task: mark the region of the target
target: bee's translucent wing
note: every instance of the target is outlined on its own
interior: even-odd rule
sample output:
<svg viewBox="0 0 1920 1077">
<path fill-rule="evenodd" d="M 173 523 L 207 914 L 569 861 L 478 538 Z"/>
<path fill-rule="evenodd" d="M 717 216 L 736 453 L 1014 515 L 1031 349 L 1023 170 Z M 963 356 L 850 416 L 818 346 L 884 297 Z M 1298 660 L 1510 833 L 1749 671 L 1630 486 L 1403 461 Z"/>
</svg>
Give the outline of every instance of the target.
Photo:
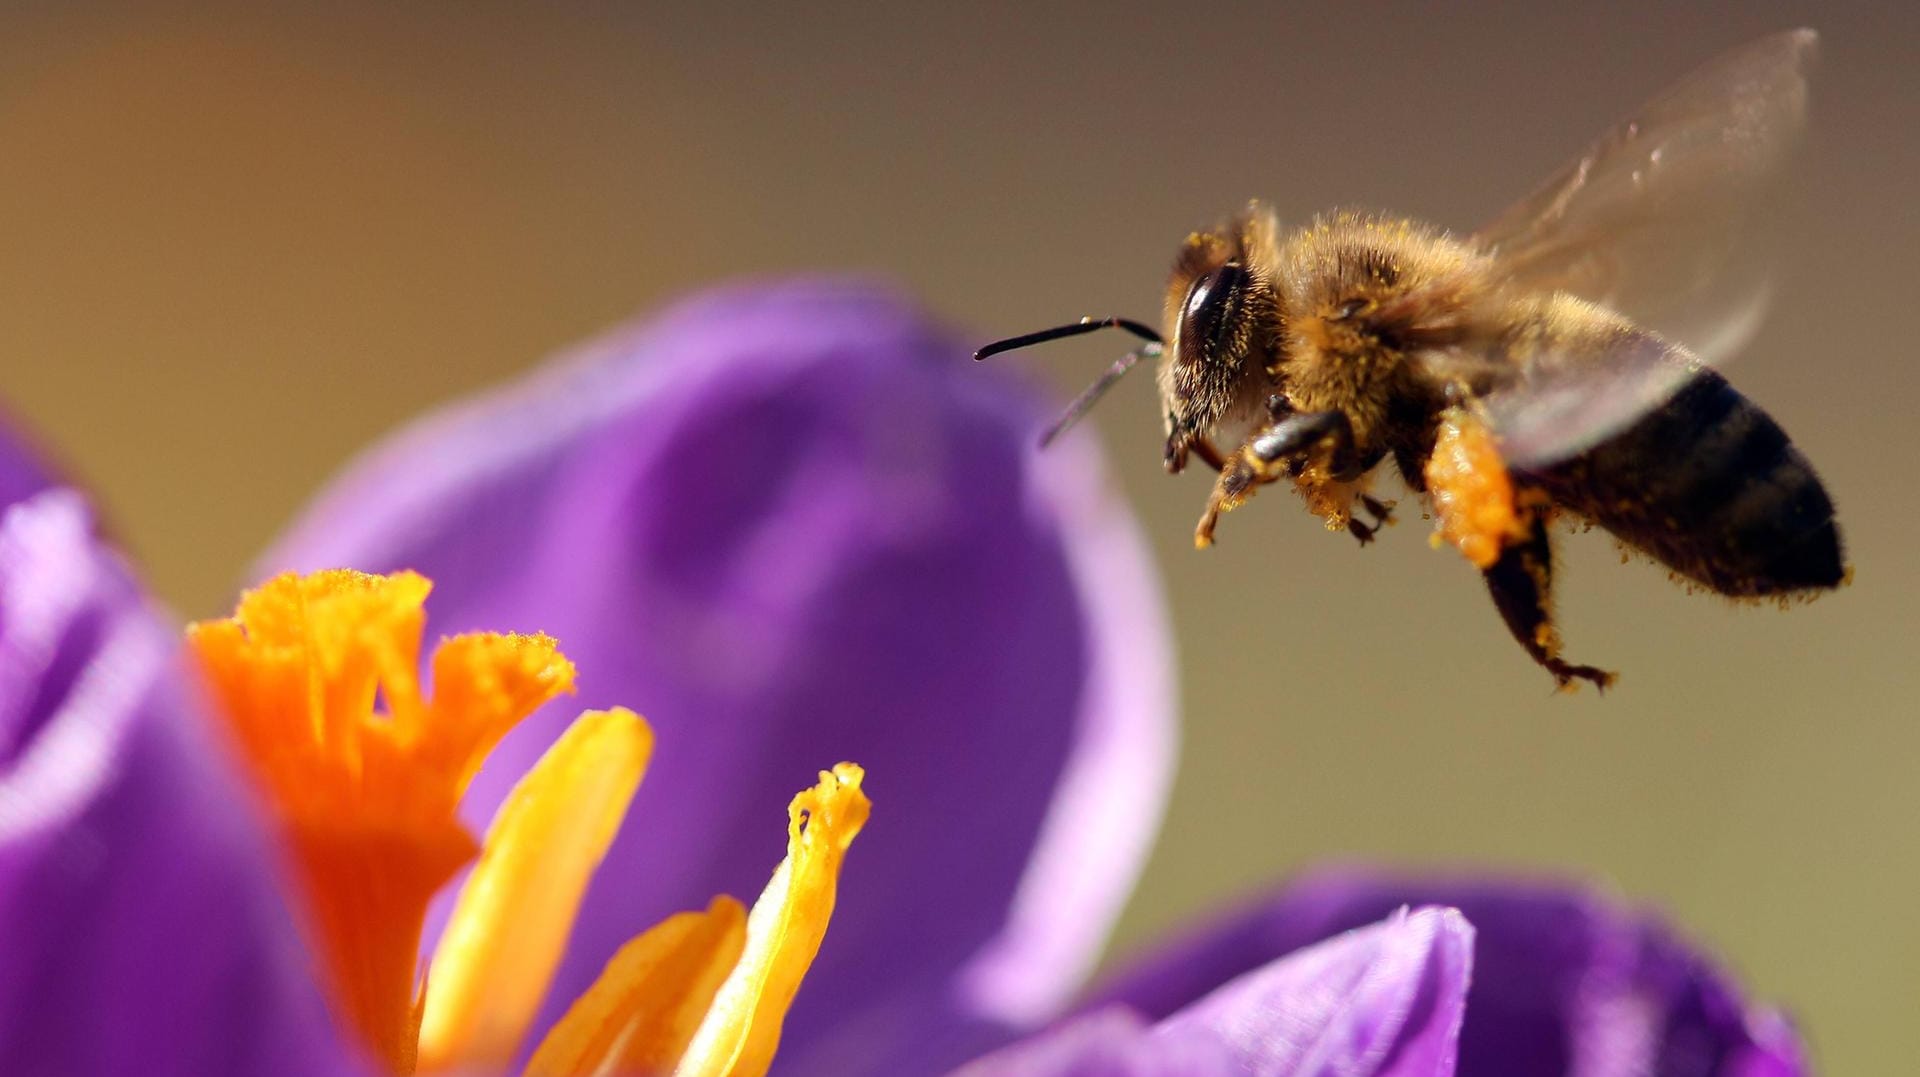
<svg viewBox="0 0 1920 1077">
<path fill-rule="evenodd" d="M 1707 367 L 1690 352 L 1650 332 L 1629 330 L 1609 334 L 1601 350 L 1575 349 L 1535 356 L 1521 366 L 1514 380 L 1480 399 L 1485 418 L 1499 439 L 1501 455 L 1509 466 L 1534 470 L 1558 463 L 1587 449 L 1659 407 Z"/>
<path fill-rule="evenodd" d="M 1707 64 L 1608 132 L 1551 180 L 1472 237 L 1495 257 L 1502 280 L 1519 289 L 1542 292 L 1563 291 L 1623 313 L 1649 332 L 1623 334 L 1601 354 L 1540 358 L 1520 379 L 1486 398 L 1489 415 L 1511 463 L 1542 467 L 1587 449 L 1664 402 L 1707 364 L 1719 364 L 1746 342 L 1760 321 L 1768 294 L 1764 212 L 1786 158 L 1804 126 L 1810 73 L 1817 51 L 1817 34 L 1807 29 L 1765 37 Z"/>
<path fill-rule="evenodd" d="M 1805 125 L 1809 78 L 1817 53 L 1817 33 L 1804 28 L 1768 36 L 1728 53 L 1694 72 L 1605 134 L 1547 183 L 1476 233 L 1473 241 L 1494 254 L 1508 281 L 1526 289 L 1565 291 L 1619 311 L 1717 365 L 1738 348 L 1757 324 L 1767 296 L 1766 206 L 1786 159 Z"/>
</svg>

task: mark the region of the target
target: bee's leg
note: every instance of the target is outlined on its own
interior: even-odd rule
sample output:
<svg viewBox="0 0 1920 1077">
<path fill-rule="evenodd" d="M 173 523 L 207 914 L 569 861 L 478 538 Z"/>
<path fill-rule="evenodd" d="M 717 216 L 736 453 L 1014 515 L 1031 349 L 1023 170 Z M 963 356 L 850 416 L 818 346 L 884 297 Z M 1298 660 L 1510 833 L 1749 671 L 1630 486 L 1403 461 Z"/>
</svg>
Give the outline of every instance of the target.
<svg viewBox="0 0 1920 1077">
<path fill-rule="evenodd" d="M 1217 472 L 1224 471 L 1228 463 L 1217 447 L 1204 435 L 1177 432 L 1168 437 L 1164 452 L 1164 467 L 1171 474 L 1177 474 L 1183 471 L 1190 453 Z"/>
<path fill-rule="evenodd" d="M 1510 632 L 1535 661 L 1552 674 L 1560 688 L 1568 689 L 1576 678 L 1589 681 L 1602 691 L 1612 684 L 1616 675 L 1592 666 L 1571 664 L 1559 658 L 1560 640 L 1551 620 L 1550 599 L 1552 568 L 1550 542 L 1544 513 L 1534 517 L 1526 538 L 1506 546 L 1494 564 L 1482 572 L 1489 591 Z"/>
<path fill-rule="evenodd" d="M 1222 460 L 1221 474 L 1194 535 L 1197 548 L 1210 547 L 1220 514 L 1242 505 L 1259 485 L 1298 475 L 1305 452 L 1324 444 L 1330 447 L 1328 469 L 1337 478 L 1352 478 L 1363 472 L 1354 450 L 1351 424 L 1343 411 L 1289 413 L 1253 433 L 1233 457 Z M 1364 543 L 1371 539 L 1373 529 L 1361 525 L 1354 532 Z"/>
<path fill-rule="evenodd" d="M 1424 473 L 1424 463 L 1411 451 L 1404 448 L 1395 448 L 1393 452 L 1396 468 L 1406 486 L 1416 494 L 1427 492 L 1427 483 Z"/>
<path fill-rule="evenodd" d="M 1245 503 L 1260 486 L 1277 481 L 1292 474 L 1290 460 L 1261 461 L 1253 453 L 1251 445 L 1267 432 L 1264 428 L 1250 436 L 1248 442 L 1230 456 L 1221 457 L 1210 443 L 1200 442 L 1212 456 L 1201 456 L 1210 463 L 1216 463 L 1220 473 L 1195 532 L 1195 547 L 1204 549 L 1212 545 L 1214 533 L 1221 515 Z"/>
<path fill-rule="evenodd" d="M 1363 493 L 1355 496 L 1361 506 L 1372 518 L 1371 523 L 1361 523 L 1358 519 L 1349 517 L 1346 525 L 1349 532 L 1364 546 L 1369 544 L 1375 537 L 1380 529 L 1392 522 L 1392 506 Z"/>
<path fill-rule="evenodd" d="M 1331 453 L 1328 468 L 1336 477 L 1348 477 L 1345 473 L 1354 470 L 1353 431 L 1349 420 L 1343 410 L 1293 413 L 1253 436 L 1244 451 L 1249 460 L 1264 471 L 1320 443 L 1331 443 Z"/>
<path fill-rule="evenodd" d="M 1258 486 L 1274 480 L 1258 472 L 1249 464 L 1243 452 L 1222 461 L 1222 468 L 1195 532 L 1195 548 L 1205 549 L 1213 545 L 1214 534 L 1220 515 L 1246 502 Z"/>
<path fill-rule="evenodd" d="M 1190 447 L 1195 456 L 1217 473 L 1225 471 L 1227 466 L 1225 458 L 1209 439 L 1203 436 L 1195 437 Z"/>
</svg>

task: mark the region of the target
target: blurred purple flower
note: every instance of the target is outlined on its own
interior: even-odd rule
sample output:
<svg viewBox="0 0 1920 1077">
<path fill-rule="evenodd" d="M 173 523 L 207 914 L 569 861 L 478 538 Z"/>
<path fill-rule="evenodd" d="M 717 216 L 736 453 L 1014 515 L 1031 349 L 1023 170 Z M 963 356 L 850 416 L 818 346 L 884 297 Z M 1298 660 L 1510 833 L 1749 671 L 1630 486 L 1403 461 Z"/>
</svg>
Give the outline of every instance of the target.
<svg viewBox="0 0 1920 1077">
<path fill-rule="evenodd" d="M 0 413 L 0 511 L 52 485 L 48 472 L 36 453 L 32 452 L 22 439 L 21 433 L 8 419 L 4 413 Z"/>
</svg>

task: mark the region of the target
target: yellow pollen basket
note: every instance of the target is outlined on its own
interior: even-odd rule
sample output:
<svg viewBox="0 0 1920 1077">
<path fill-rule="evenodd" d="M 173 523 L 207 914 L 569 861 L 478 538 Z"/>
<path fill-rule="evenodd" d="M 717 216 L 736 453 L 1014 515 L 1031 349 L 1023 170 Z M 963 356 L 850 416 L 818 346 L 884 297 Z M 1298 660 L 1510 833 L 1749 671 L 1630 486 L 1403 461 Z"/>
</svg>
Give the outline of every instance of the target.
<svg viewBox="0 0 1920 1077">
<path fill-rule="evenodd" d="M 1491 568 L 1508 546 L 1526 540 L 1533 519 L 1519 499 L 1491 432 L 1474 417 L 1458 408 L 1444 412 L 1435 447 L 1423 472 L 1439 524 L 1433 544 L 1449 543 L 1480 570 Z"/>
<path fill-rule="evenodd" d="M 285 841 L 309 938 L 337 1017 L 391 1073 L 503 1068 L 512 1063 L 544 999 L 589 882 L 616 834 L 651 756 L 653 733 L 638 715 L 620 709 L 583 713 L 518 783 L 479 842 L 457 817 L 458 802 L 489 752 L 524 716 L 573 686 L 574 668 L 548 636 L 481 633 L 445 638 L 432 653 L 432 697 L 423 695 L 418 674 L 429 581 L 409 571 L 383 576 L 336 570 L 275 578 L 243 596 L 233 618 L 192 624 L 187 632 L 227 726 Z M 716 897 L 706 910 L 673 916 L 624 946 L 536 1051 L 529 1072 L 558 1075 L 616 1071 L 758 1074 L 769 1064 L 787 1007 L 825 932 L 844 852 L 868 815 L 859 767 L 844 763 L 793 801 L 788 856 L 750 915 L 732 898 Z M 474 865 L 427 969 L 418 957 L 428 901 L 470 863 Z"/>
</svg>

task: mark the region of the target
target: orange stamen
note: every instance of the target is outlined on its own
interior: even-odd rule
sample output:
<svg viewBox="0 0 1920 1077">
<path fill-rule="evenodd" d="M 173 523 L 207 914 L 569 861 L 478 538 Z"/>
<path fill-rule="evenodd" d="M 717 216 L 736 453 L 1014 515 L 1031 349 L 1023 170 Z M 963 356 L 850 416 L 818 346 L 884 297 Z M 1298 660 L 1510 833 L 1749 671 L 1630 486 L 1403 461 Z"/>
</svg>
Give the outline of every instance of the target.
<svg viewBox="0 0 1920 1077">
<path fill-rule="evenodd" d="M 618 830 L 651 755 L 652 735 L 645 722 L 628 710 L 591 711 L 578 718 L 520 781 L 496 813 L 486 835 L 481 858 L 461 888 L 458 902 L 435 948 L 419 1040 L 422 1071 L 501 1072 L 512 1059 L 545 998 L 587 888 Z"/>
<path fill-rule="evenodd" d="M 560 1077 L 591 1073 L 669 1074 L 682 1056 L 721 987 L 737 963 L 746 937 L 746 912 L 737 900 L 721 895 L 703 912 L 679 912 L 622 946 L 592 986 L 578 998 L 549 1033 L 529 1062 L 526 1077 Z"/>
<path fill-rule="evenodd" d="M 243 756 L 286 834 L 313 938 L 341 1017 L 395 1074 L 413 1071 L 419 1006 L 418 949 L 427 903 L 476 853 L 479 846 L 455 813 L 460 797 L 487 753 L 512 726 L 546 700 L 572 689 L 574 669 L 546 636 L 479 634 L 446 639 L 434 654 L 434 697 L 423 698 L 417 674 L 429 582 L 416 574 L 372 575 L 336 569 L 306 576 L 282 575 L 243 596 L 233 618 L 191 625 L 188 635 Z"/>
<path fill-rule="evenodd" d="M 614 839 L 652 751 L 652 732 L 638 715 L 619 709 L 582 714 L 523 777 L 496 814 L 482 849 L 454 811 L 490 749 L 526 714 L 572 685 L 574 669 L 546 636 L 475 634 L 444 640 L 432 655 L 433 696 L 422 695 L 417 670 L 429 582 L 412 572 L 385 576 L 332 571 L 276 578 L 244 595 L 233 618 L 191 625 L 189 637 L 236 742 L 285 837 L 312 941 L 338 1015 L 393 1074 L 425 1069 L 496 1071 L 510 1062 L 542 1002 L 592 875 Z M 845 852 L 869 816 L 860 767 L 842 763 L 789 805 L 789 853 L 749 915 L 731 897 L 671 918 L 627 944 L 542 1042 L 529 1072 L 551 1076 L 624 1071 L 759 1077 L 771 1062 L 785 1014 L 824 937 Z M 427 903 L 478 852 L 479 858 L 433 957 L 431 990 L 424 986 L 418 954 Z"/>
<path fill-rule="evenodd" d="M 865 772 L 858 765 L 843 763 L 820 775 L 818 785 L 795 796 L 789 807 L 789 852 L 750 912 L 745 950 L 674 1072 L 677 1077 L 761 1077 L 771 1065 L 787 1011 L 822 942 L 836 901 L 838 874 L 848 847 L 867 822 L 871 806 L 861 787 Z"/>
</svg>

